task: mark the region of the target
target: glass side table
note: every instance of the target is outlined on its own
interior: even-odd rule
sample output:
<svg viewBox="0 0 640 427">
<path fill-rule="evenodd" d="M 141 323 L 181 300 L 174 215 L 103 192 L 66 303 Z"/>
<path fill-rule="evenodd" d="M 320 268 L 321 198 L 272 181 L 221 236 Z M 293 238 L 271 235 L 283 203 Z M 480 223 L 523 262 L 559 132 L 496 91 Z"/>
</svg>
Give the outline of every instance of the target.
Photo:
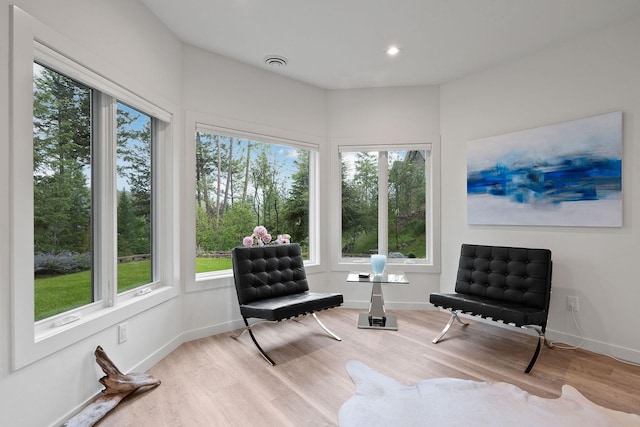
<svg viewBox="0 0 640 427">
<path fill-rule="evenodd" d="M 408 285 L 409 282 L 403 272 L 385 272 L 379 276 L 372 273 L 356 272 L 350 272 L 347 278 L 347 282 L 352 283 L 371 283 L 372 287 L 370 305 L 368 313 L 360 313 L 358 320 L 358 328 L 371 329 L 396 330 L 398 329 L 396 316 L 392 315 L 386 315 L 384 307 L 384 302 L 382 290 L 382 285 Z"/>
</svg>

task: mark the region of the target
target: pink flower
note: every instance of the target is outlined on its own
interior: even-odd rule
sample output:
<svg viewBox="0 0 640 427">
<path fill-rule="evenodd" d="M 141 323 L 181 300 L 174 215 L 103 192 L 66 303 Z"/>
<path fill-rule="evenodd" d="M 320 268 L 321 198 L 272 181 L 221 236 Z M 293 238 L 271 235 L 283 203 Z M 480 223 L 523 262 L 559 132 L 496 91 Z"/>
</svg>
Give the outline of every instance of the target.
<svg viewBox="0 0 640 427">
<path fill-rule="evenodd" d="M 273 240 L 273 236 L 267 232 L 266 227 L 260 225 L 255 227 L 251 236 L 244 237 L 242 242 L 245 247 L 249 247 L 255 245 L 262 246 L 269 243 Z M 290 243 L 291 236 L 287 234 L 278 235 L 276 242 L 277 244 L 281 244 Z"/>
<path fill-rule="evenodd" d="M 277 240 L 276 242 L 279 244 L 289 244 L 291 236 L 287 234 L 280 234 L 282 235 L 278 235 Z"/>
<path fill-rule="evenodd" d="M 260 225 L 260 226 L 255 227 L 253 232 L 254 232 L 255 235 L 259 237 L 262 237 L 267 234 L 267 229 L 263 226 Z"/>
</svg>

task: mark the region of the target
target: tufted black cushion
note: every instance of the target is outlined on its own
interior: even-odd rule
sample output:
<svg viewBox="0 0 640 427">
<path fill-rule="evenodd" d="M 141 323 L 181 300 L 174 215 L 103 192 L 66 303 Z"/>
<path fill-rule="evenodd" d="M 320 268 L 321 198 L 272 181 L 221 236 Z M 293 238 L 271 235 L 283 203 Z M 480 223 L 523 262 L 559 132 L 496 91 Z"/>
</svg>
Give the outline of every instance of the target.
<svg viewBox="0 0 640 427">
<path fill-rule="evenodd" d="M 454 293 L 434 293 L 430 295 L 430 302 L 437 306 L 453 310 L 457 310 L 508 323 L 513 323 L 517 326 L 528 325 L 546 325 L 551 283 L 551 250 L 462 244 Z"/>
<path fill-rule="evenodd" d="M 343 303 L 343 296 L 338 293 L 317 293 L 309 292 L 300 246 L 295 243 L 290 244 L 244 247 L 237 247 L 232 250 L 232 259 L 235 285 L 242 316 L 246 318 L 259 318 L 269 320 L 279 320 L 338 306 Z"/>
</svg>

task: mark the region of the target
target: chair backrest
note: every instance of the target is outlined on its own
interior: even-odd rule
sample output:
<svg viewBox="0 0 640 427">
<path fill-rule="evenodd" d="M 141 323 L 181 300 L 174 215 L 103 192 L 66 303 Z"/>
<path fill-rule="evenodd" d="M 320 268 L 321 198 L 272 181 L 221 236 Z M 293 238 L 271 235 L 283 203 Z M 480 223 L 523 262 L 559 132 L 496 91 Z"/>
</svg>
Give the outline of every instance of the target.
<svg viewBox="0 0 640 427">
<path fill-rule="evenodd" d="M 551 251 L 547 249 L 540 249 L 462 244 L 455 290 L 458 293 L 484 297 L 499 301 L 513 303 L 547 311 L 549 306 L 552 268 Z"/>
<path fill-rule="evenodd" d="M 296 242 L 291 244 L 260 246 L 237 247 L 232 250 L 232 261 L 235 286 L 240 305 L 260 300 L 304 292 L 309 290 L 300 247 Z"/>
</svg>

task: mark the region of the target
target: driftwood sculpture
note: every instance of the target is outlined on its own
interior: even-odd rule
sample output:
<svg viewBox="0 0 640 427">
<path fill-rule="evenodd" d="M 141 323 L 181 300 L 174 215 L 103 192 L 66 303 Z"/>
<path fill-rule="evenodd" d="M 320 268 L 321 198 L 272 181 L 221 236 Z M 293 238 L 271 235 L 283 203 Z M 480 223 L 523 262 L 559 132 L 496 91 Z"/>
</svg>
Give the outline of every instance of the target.
<svg viewBox="0 0 640 427">
<path fill-rule="evenodd" d="M 101 346 L 98 346 L 94 353 L 98 364 L 106 375 L 98 381 L 105 386 L 100 395 L 80 412 L 68 420 L 65 426 L 70 427 L 86 427 L 93 426 L 126 397 L 130 394 L 143 387 L 155 387 L 160 385 L 160 381 L 148 374 L 138 373 L 122 374 L 105 353 Z"/>
</svg>

